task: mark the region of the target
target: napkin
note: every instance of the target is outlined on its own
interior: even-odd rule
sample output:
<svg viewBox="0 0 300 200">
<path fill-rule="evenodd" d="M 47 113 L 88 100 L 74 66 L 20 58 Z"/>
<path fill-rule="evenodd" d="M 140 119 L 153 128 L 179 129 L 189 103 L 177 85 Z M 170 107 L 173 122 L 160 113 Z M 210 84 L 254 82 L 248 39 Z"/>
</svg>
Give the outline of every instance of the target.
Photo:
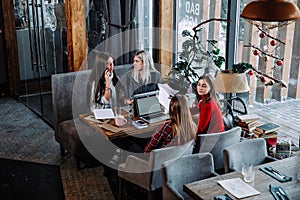
<svg viewBox="0 0 300 200">
<path fill-rule="evenodd" d="M 214 197 L 214 200 L 233 200 L 230 196 L 226 194 L 221 194 L 223 195 L 218 195 Z"/>
<path fill-rule="evenodd" d="M 259 169 L 265 173 L 271 176 L 281 182 L 285 182 L 293 180 L 292 179 L 292 177 L 286 175 L 274 168 L 270 166 L 265 166 L 267 167 L 260 167 Z"/>
<path fill-rule="evenodd" d="M 269 185 L 269 190 L 273 196 L 276 200 L 289 200 L 289 198 L 287 194 L 282 187 L 278 186 Z"/>
</svg>

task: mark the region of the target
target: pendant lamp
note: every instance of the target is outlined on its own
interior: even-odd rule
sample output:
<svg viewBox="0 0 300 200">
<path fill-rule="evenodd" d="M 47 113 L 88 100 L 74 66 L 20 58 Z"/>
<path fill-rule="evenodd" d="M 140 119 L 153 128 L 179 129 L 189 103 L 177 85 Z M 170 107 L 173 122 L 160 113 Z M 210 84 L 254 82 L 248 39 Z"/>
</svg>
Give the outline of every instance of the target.
<svg viewBox="0 0 300 200">
<path fill-rule="evenodd" d="M 283 0 L 254 0 L 246 5 L 241 14 L 241 18 L 242 17 L 246 19 L 256 21 L 277 22 L 292 21 L 297 19 L 300 18 L 300 13 L 299 9 L 295 3 L 291 1 Z"/>
</svg>

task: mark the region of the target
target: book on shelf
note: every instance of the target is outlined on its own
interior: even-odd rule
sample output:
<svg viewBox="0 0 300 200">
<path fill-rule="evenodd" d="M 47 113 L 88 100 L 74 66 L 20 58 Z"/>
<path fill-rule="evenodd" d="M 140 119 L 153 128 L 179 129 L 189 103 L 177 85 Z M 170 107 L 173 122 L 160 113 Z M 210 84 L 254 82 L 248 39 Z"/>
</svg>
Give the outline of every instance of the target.
<svg viewBox="0 0 300 200">
<path fill-rule="evenodd" d="M 263 134 L 269 133 L 271 132 L 278 131 L 280 126 L 278 124 L 272 123 L 267 123 L 260 126 L 257 126 L 255 130 Z"/>
<path fill-rule="evenodd" d="M 260 132 L 254 130 L 253 132 L 257 137 L 264 138 L 276 138 L 278 134 L 278 133 L 279 132 L 275 131 L 268 133 L 263 134 Z"/>
<path fill-rule="evenodd" d="M 261 117 L 256 114 L 247 114 L 245 115 L 238 115 L 237 118 L 239 122 L 244 122 L 248 124 L 251 123 L 255 123 L 259 121 L 260 119 L 261 121 Z"/>
</svg>

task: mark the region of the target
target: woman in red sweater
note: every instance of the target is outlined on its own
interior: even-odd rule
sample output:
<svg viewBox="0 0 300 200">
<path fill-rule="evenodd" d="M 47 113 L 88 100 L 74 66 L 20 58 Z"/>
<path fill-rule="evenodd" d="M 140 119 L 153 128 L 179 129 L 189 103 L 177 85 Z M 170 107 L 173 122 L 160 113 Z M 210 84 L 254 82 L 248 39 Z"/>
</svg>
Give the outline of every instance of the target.
<svg viewBox="0 0 300 200">
<path fill-rule="evenodd" d="M 197 134 L 216 133 L 225 131 L 224 130 L 224 125 L 220 108 L 220 104 L 216 95 L 215 89 L 214 86 L 214 79 L 211 75 L 207 74 L 203 74 L 199 79 L 197 85 L 197 93 L 198 107 L 200 112 L 197 127 Z"/>
</svg>

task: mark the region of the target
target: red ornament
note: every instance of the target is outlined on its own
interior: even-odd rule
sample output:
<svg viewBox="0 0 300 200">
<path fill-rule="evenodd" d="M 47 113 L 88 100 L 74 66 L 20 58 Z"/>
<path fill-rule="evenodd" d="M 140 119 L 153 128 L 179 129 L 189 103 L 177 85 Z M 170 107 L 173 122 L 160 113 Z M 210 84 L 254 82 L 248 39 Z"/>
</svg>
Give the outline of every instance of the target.
<svg viewBox="0 0 300 200">
<path fill-rule="evenodd" d="M 283 63 L 283 61 L 281 60 L 277 60 L 276 64 L 279 66 L 281 66 Z"/>
<path fill-rule="evenodd" d="M 252 76 L 254 74 L 253 70 L 249 70 L 248 73 L 249 76 Z"/>
<path fill-rule="evenodd" d="M 254 50 L 253 53 L 256 57 L 259 53 L 258 50 Z"/>
<path fill-rule="evenodd" d="M 276 45 L 276 41 L 275 40 L 271 40 L 270 43 L 271 46 L 275 46 Z"/>
<path fill-rule="evenodd" d="M 266 78 L 263 76 L 261 77 L 260 78 L 261 82 L 264 82 L 262 83 L 266 82 Z"/>
<path fill-rule="evenodd" d="M 264 38 L 265 36 L 265 35 L 262 31 L 259 35 L 260 38 Z"/>
</svg>

